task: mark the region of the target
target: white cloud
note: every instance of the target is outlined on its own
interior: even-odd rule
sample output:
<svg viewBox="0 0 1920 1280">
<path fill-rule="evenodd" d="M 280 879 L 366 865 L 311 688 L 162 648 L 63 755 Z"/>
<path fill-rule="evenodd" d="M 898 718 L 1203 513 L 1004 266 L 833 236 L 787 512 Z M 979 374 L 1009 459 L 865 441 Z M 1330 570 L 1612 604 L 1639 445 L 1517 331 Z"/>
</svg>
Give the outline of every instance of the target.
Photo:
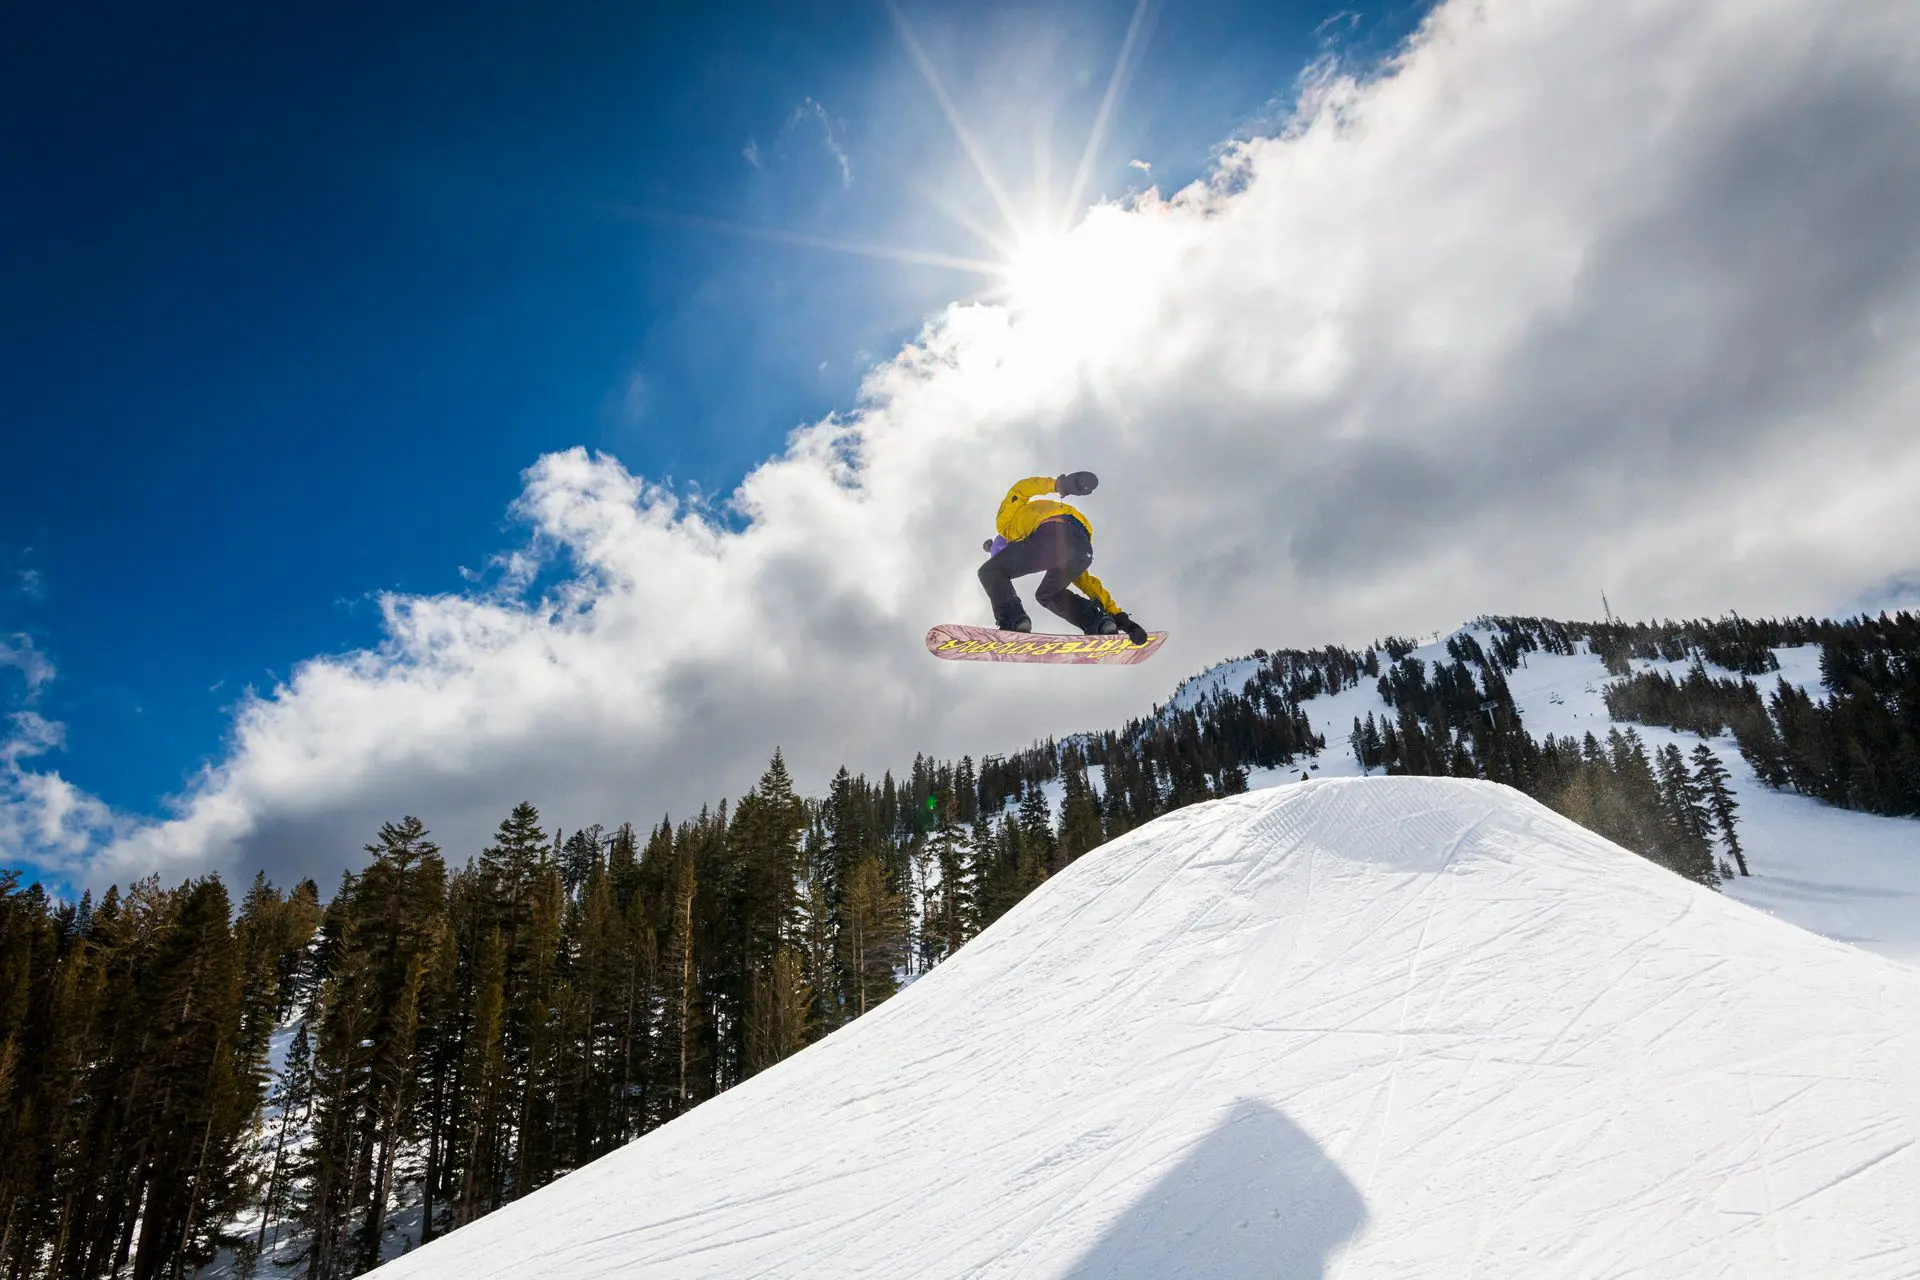
<svg viewBox="0 0 1920 1280">
<path fill-rule="evenodd" d="M 23 769 L 19 760 L 34 751 L 18 736 L 10 736 L 0 747 L 0 849 L 26 848 L 35 851 L 32 861 L 56 871 L 84 874 L 90 869 L 90 853 L 128 832 L 131 825 L 102 802 L 69 783 L 58 772 Z"/>
<path fill-rule="evenodd" d="M 532 532 L 506 588 L 460 596 L 387 596 L 380 649 L 304 662 L 283 686 L 241 705 L 228 751 L 179 799 L 175 816 L 109 840 L 92 865 L 98 878 L 213 865 L 321 873 L 348 864 L 377 821 L 416 811 L 455 853 L 472 848 L 516 799 L 532 798 L 553 822 L 650 821 L 748 786 L 777 742 L 813 787 L 835 766 L 897 767 L 916 752 L 996 751 L 1135 714 L 1202 663 L 1253 648 L 1425 631 L 1490 609 L 1591 616 L 1603 584 L 1626 616 L 1829 609 L 1911 571 L 1920 536 L 1920 436 L 1911 427 L 1920 379 L 1920 185 L 1909 125 L 1920 111 L 1920 10 L 1817 0 L 1680 0 L 1614 5 L 1487 0 L 1444 5 L 1385 77 L 1313 77 L 1289 130 L 1226 148 L 1217 174 L 1179 195 L 1097 208 L 1065 242 L 1033 309 L 953 308 L 868 378 L 859 409 L 800 430 L 715 511 L 577 449 L 537 460 L 516 509 Z M 1012 478 L 1073 468 L 1095 469 L 1096 570 L 1145 623 L 1174 632 L 1165 656 L 1136 670 L 1016 669 L 934 663 L 920 648 L 926 624 L 986 614 L 972 571 L 996 501 Z M 536 601 L 519 597 L 541 564 L 565 566 L 564 584 Z"/>
<path fill-rule="evenodd" d="M 25 683 L 25 697 L 29 702 L 54 678 L 55 668 L 36 648 L 30 636 L 23 634 L 17 634 L 11 637 L 0 637 L 0 670 L 12 669 L 19 672 Z"/>
<path fill-rule="evenodd" d="M 821 132 L 823 146 L 838 167 L 842 187 L 850 186 L 852 177 L 852 165 L 843 140 L 843 128 L 840 122 L 834 119 L 817 100 L 807 96 L 792 112 L 782 132 L 783 136 L 792 132 L 809 119 L 817 124 Z"/>
<path fill-rule="evenodd" d="M 65 746 L 64 726 L 24 707 L 6 715 L 0 733 L 0 865 L 28 861 L 60 871 L 77 865 L 126 828 L 106 807 L 66 782 L 57 772 L 33 768 L 27 763 Z M 53 664 L 39 651 L 29 635 L 0 636 L 0 672 L 18 672 L 22 683 L 18 691 L 0 683 L 0 692 L 30 707 L 57 675 Z"/>
<path fill-rule="evenodd" d="M 1330 42 L 1350 34 L 1356 29 L 1362 19 L 1362 15 L 1354 11 L 1343 10 L 1334 13 L 1322 20 L 1314 29 L 1314 34 L 1325 42 Z"/>
<path fill-rule="evenodd" d="M 751 168 L 758 169 L 765 168 L 756 139 L 750 138 L 742 151 L 742 156 Z"/>
</svg>

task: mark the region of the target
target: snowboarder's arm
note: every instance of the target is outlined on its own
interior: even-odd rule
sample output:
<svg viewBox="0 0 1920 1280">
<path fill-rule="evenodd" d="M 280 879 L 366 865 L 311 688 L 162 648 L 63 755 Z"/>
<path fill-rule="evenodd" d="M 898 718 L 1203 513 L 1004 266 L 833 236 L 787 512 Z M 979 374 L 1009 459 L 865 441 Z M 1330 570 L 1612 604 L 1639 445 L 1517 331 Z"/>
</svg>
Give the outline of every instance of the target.
<svg viewBox="0 0 1920 1280">
<path fill-rule="evenodd" d="M 1030 499 L 1053 492 L 1057 477 L 1034 476 L 1018 481 L 1009 490 L 996 515 L 996 528 L 1002 530 L 1007 527 L 1006 520 L 1012 510 L 1023 505 Z"/>
<path fill-rule="evenodd" d="M 1082 592 L 1098 604 L 1109 614 L 1120 614 L 1122 610 L 1097 577 L 1089 573 L 1084 573 L 1073 583 Z"/>
<path fill-rule="evenodd" d="M 1003 503 L 1003 507 L 1054 492 L 1057 478 L 1050 476 L 1036 476 L 1020 480 L 1011 487 Z"/>
</svg>

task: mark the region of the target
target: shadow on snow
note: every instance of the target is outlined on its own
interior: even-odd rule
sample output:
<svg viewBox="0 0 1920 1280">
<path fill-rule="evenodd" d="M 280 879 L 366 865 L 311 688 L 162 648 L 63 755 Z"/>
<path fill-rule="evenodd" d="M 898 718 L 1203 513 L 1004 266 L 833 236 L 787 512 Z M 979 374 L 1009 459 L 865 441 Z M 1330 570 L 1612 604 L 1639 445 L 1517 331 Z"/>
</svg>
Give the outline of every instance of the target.
<svg viewBox="0 0 1920 1280">
<path fill-rule="evenodd" d="M 1305 1132 L 1272 1106 L 1244 1100 L 1142 1197 L 1068 1274 L 1072 1280 L 1170 1280 L 1174 1277 L 1273 1277 L 1288 1280 L 1314 1280 L 1323 1276 L 1329 1259 L 1366 1224 L 1367 1212 L 1361 1192 Z"/>
</svg>

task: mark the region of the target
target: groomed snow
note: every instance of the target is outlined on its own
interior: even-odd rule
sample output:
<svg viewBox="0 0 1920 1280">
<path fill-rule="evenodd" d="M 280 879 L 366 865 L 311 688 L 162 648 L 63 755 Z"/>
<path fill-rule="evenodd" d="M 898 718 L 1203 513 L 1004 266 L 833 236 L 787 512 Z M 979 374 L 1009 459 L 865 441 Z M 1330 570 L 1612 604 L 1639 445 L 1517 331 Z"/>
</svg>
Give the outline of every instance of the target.
<svg viewBox="0 0 1920 1280">
<path fill-rule="evenodd" d="M 643 1276 L 1394 1277 L 1897 1277 L 1920 1273 L 1920 972 L 1799 929 L 1667 873 L 1503 787 L 1457 779 L 1380 778 L 1300 783 L 1182 810 L 1101 848 L 1043 886 L 958 955 L 866 1018 L 613 1155 L 381 1270 L 384 1280 Z"/>
</svg>

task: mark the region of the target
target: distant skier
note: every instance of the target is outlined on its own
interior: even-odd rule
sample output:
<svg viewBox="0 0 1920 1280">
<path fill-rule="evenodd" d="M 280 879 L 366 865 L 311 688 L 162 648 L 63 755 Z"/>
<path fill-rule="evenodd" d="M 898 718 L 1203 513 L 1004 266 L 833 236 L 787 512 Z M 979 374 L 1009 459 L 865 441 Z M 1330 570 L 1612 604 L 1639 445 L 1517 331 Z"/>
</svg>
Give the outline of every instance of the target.
<svg viewBox="0 0 1920 1280">
<path fill-rule="evenodd" d="M 1134 645 L 1146 644 L 1149 632 L 1123 612 L 1098 579 L 1088 571 L 1093 558 L 1090 521 L 1076 508 L 1042 495 L 1082 496 L 1093 492 L 1099 483 L 1094 473 L 1082 471 L 1051 477 L 1033 477 L 1015 482 L 1000 505 L 995 522 L 997 536 L 982 544 L 989 557 L 977 574 L 992 604 L 996 626 L 1005 631 L 1031 632 L 1032 626 L 1011 579 L 1043 572 L 1035 597 L 1040 605 L 1091 636 L 1125 633 Z M 1081 595 L 1067 589 L 1069 585 L 1080 588 Z"/>
</svg>

